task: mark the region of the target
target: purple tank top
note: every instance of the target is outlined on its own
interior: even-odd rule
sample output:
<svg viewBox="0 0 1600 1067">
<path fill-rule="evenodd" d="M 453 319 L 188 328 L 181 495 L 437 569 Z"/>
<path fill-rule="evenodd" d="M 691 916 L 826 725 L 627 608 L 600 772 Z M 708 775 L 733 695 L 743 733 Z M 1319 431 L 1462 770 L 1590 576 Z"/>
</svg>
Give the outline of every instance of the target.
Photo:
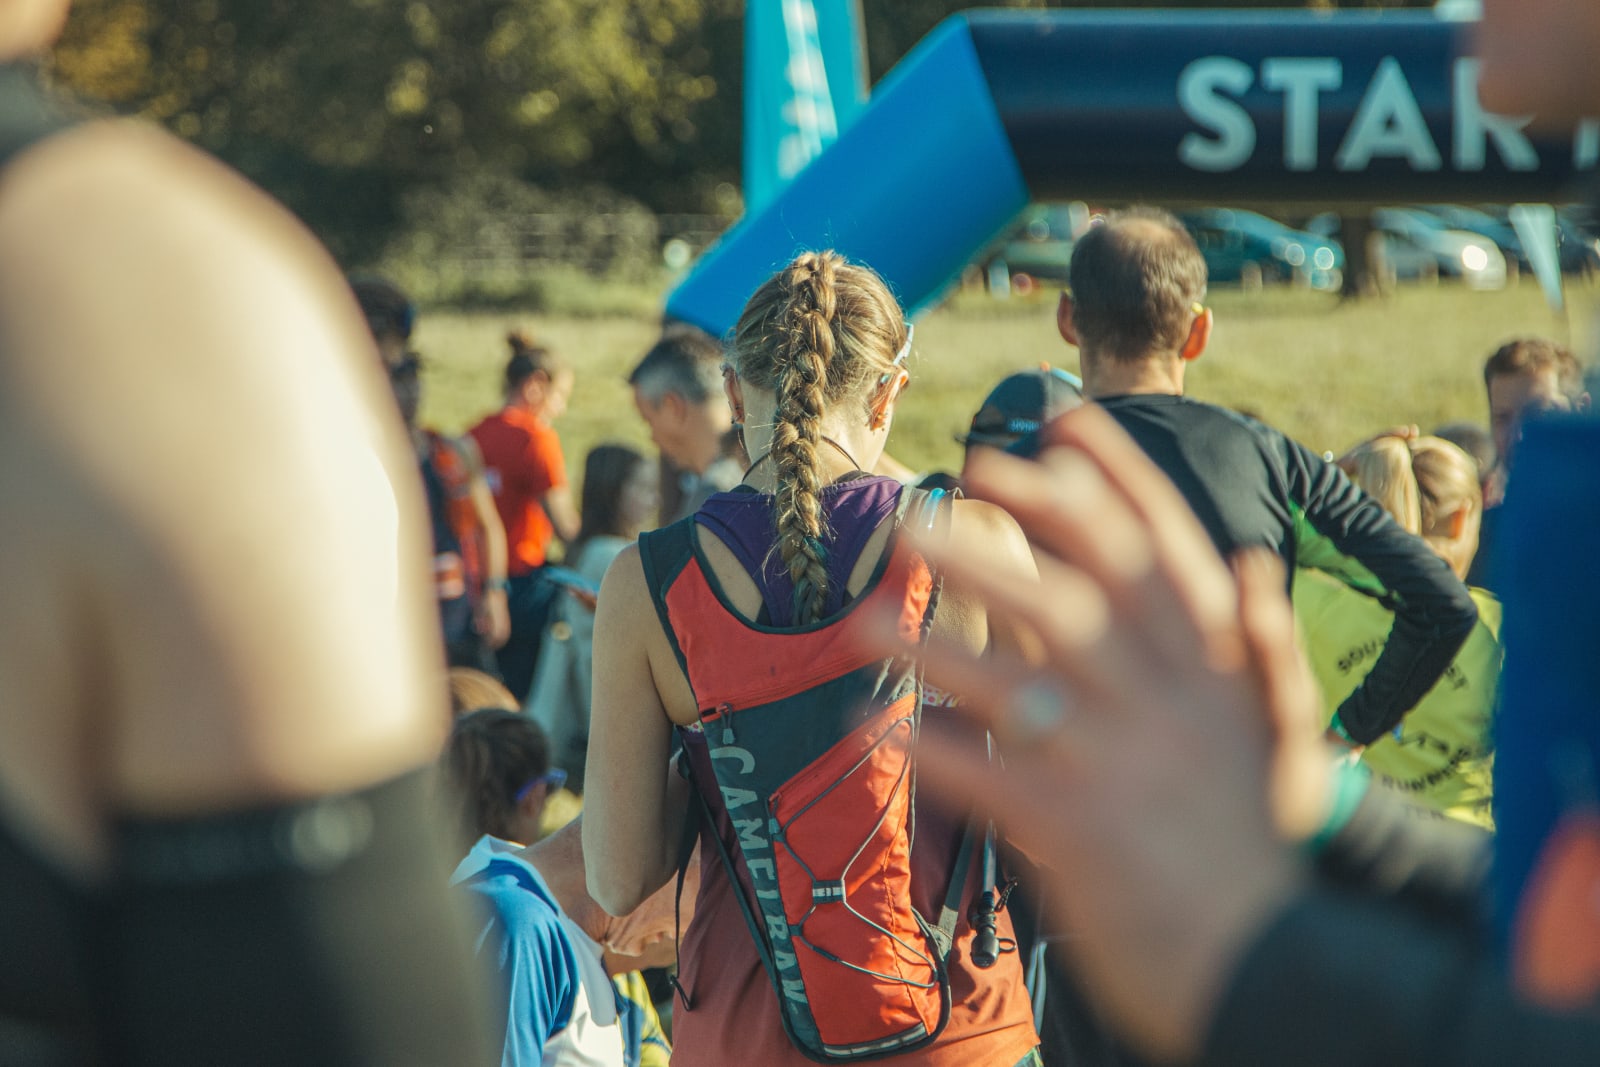
<svg viewBox="0 0 1600 1067">
<path fill-rule="evenodd" d="M 777 552 L 771 551 L 777 540 L 774 497 L 743 486 L 711 496 L 695 514 L 695 520 L 724 542 L 759 586 L 765 607 L 765 623 L 779 628 L 795 625 L 795 587 Z M 859 475 L 840 480 L 820 490 L 824 522 L 823 540 L 828 581 L 821 617 L 827 619 L 842 609 L 848 600 L 847 583 L 864 547 L 881 523 L 895 513 L 903 487 L 897 480 L 881 476 Z"/>
</svg>

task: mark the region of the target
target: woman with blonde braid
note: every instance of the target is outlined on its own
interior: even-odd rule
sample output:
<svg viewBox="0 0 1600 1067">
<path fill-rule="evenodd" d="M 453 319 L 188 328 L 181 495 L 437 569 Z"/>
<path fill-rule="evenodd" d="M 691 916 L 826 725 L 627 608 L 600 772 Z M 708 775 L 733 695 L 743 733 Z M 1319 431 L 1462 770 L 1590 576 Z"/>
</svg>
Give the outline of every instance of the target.
<svg viewBox="0 0 1600 1067">
<path fill-rule="evenodd" d="M 1499 601 L 1485 589 L 1468 589 L 1478 609 L 1478 622 L 1443 676 L 1393 732 L 1364 747 L 1362 760 L 1378 777 L 1418 803 L 1464 821 L 1491 828 L 1492 719 L 1502 658 Z M 1435 436 L 1421 436 L 1411 433 L 1387 433 L 1362 443 L 1340 459 L 1339 466 L 1409 532 L 1419 536 L 1464 579 L 1477 548 L 1482 496 L 1475 462 L 1457 446 Z M 1393 623 L 1393 612 L 1383 603 L 1314 571 L 1302 570 L 1295 577 L 1293 600 L 1302 636 L 1330 716 L 1365 674 Z"/>
<path fill-rule="evenodd" d="M 889 612 L 914 634 L 928 631 L 979 653 L 1012 643 L 969 596 L 939 586 L 911 540 L 898 535 L 913 514 L 991 546 L 990 565 L 1027 578 L 1034 569 L 1019 528 L 1002 510 L 974 501 L 939 507 L 890 479 L 867 475 L 885 447 L 910 350 L 911 329 L 879 276 L 831 252 L 802 254 L 756 290 L 737 324 L 725 377 L 729 400 L 753 461 L 741 487 L 712 497 L 696 514 L 626 548 L 604 579 L 595 626 L 593 713 L 583 831 L 590 891 L 610 913 L 623 914 L 675 875 L 687 830 L 699 832 L 706 860 L 694 919 L 683 939 L 675 1049 L 693 1064 L 807 1064 L 802 1043 L 840 1061 L 897 1050 L 896 1062 L 943 1065 L 1035 1063 L 1037 1042 L 1005 911 L 987 915 L 1002 949 L 986 960 L 970 920 L 984 883 L 965 863 L 973 833 L 915 802 L 907 746 L 853 748 L 865 705 L 902 712 L 887 727 L 915 736 L 921 682 L 908 674 L 891 691 L 850 689 L 858 678 L 894 679 L 903 661 L 885 661 L 862 640 L 862 627 Z M 880 995 L 932 998 L 913 1027 L 877 1040 L 851 1030 L 847 1017 Z M 939 956 L 938 980 L 873 986 L 885 973 L 841 963 L 833 934 L 898 959 L 881 970 L 903 975 Z M 862 815 L 856 800 L 826 805 L 856 787 L 855 771 L 891 765 L 885 812 Z M 887 916 L 833 930 L 830 916 L 860 918 L 897 891 L 907 895 L 922 929 L 906 931 Z M 744 819 L 760 789 L 731 786 L 730 774 L 759 772 L 788 758 L 795 765 L 763 801 L 763 819 Z M 827 752 L 813 761 L 759 743 L 773 729 L 805 734 Z M 812 848 L 833 840 L 849 857 L 826 883 Z M 886 858 L 865 876 L 854 860 L 881 844 Z M 809 880 L 799 905 L 789 898 L 799 862 Z M 684 773 L 669 768 L 675 727 L 682 741 Z M 897 833 L 879 831 L 912 808 L 914 821 Z M 779 841 L 760 859 L 768 819 Z M 806 785 L 819 794 L 790 811 Z M 786 914 L 767 911 L 781 891 Z M 843 750 L 843 770 L 826 762 Z"/>
</svg>

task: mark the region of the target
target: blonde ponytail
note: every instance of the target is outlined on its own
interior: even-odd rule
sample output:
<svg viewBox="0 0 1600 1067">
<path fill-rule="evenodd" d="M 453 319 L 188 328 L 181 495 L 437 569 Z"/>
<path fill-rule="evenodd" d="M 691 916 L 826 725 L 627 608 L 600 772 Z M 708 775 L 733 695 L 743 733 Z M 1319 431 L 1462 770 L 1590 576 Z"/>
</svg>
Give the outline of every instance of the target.
<svg viewBox="0 0 1600 1067">
<path fill-rule="evenodd" d="M 1378 501 L 1405 530 L 1422 538 L 1460 575 L 1465 574 L 1476 549 L 1482 510 L 1482 493 L 1475 461 L 1457 445 L 1433 435 L 1408 439 L 1387 434 L 1364 443 L 1342 457 L 1339 464 L 1353 480 Z M 1453 533 L 1451 520 L 1465 508 L 1468 521 Z"/>
<path fill-rule="evenodd" d="M 1363 443 L 1341 458 L 1340 465 L 1349 476 L 1371 496 L 1409 533 L 1420 535 L 1423 529 L 1418 488 L 1412 460 L 1412 447 L 1409 441 L 1396 435 L 1386 434 Z"/>
</svg>

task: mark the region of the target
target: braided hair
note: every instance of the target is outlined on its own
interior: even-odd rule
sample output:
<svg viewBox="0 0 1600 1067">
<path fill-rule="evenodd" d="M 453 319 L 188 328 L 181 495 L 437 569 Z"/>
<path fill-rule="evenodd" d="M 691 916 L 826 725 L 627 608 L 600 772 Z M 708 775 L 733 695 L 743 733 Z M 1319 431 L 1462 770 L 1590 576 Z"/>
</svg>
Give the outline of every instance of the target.
<svg viewBox="0 0 1600 1067">
<path fill-rule="evenodd" d="M 907 339 L 903 313 L 882 279 L 869 268 L 852 264 L 833 251 L 803 253 L 761 286 L 748 302 L 735 329 L 731 358 L 741 378 L 776 395 L 777 402 L 771 452 L 778 480 L 775 503 L 778 554 L 795 587 L 795 621 L 803 625 L 820 618 L 828 587 L 820 453 L 824 413 L 841 404 L 855 404 L 866 419 L 879 381 Z"/>
</svg>

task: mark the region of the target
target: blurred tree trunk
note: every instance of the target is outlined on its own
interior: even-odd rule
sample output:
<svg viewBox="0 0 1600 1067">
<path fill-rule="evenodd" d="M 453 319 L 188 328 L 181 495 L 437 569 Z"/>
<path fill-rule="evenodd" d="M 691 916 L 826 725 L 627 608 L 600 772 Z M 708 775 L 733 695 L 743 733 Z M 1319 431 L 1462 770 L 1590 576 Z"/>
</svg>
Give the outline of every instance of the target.
<svg viewBox="0 0 1600 1067">
<path fill-rule="evenodd" d="M 1369 215 L 1362 212 L 1341 214 L 1341 231 L 1345 257 L 1345 265 L 1340 296 L 1341 302 L 1381 294 L 1387 286 L 1387 266 L 1383 261 L 1383 247 L 1381 239 L 1372 228 Z M 1355 8 L 1431 8 L 1435 0 L 1308 0 L 1307 6 L 1316 9 Z"/>
<path fill-rule="evenodd" d="M 1384 261 L 1382 237 L 1372 226 L 1369 214 L 1365 210 L 1341 215 L 1341 239 L 1345 254 L 1345 263 L 1340 294 L 1341 301 L 1357 299 L 1381 294 L 1387 287 L 1387 265 Z"/>
</svg>

